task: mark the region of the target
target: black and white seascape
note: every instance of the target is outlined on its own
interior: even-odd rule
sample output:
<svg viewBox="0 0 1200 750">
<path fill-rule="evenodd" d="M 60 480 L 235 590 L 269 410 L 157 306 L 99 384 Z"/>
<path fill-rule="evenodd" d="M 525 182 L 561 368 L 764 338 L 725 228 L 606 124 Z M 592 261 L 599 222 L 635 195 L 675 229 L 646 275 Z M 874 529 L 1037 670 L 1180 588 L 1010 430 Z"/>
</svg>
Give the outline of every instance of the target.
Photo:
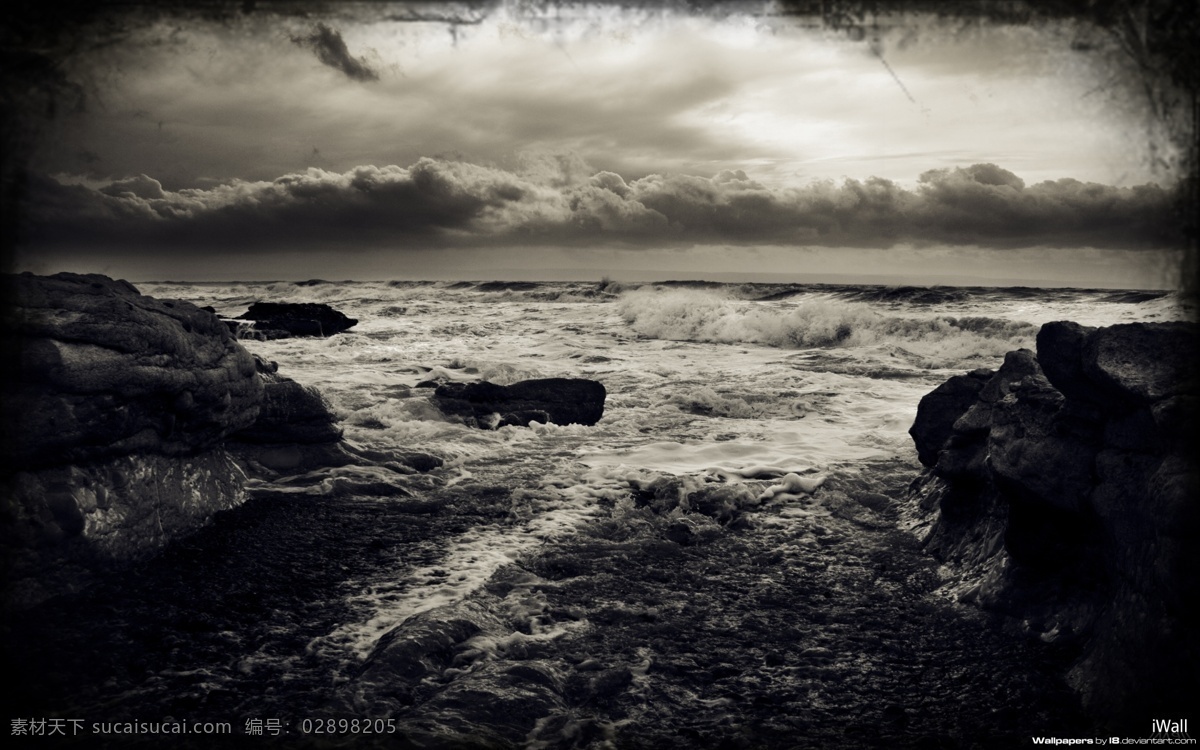
<svg viewBox="0 0 1200 750">
<path fill-rule="evenodd" d="M 79 107 L 22 112 L 22 228 L 5 284 L 4 650 L 6 734 L 19 746 L 532 748 L 1004 748 L 1118 737 L 1187 740 L 1197 704 L 1194 317 L 1180 213 L 1193 146 L 1177 146 L 1172 79 L 1126 62 L 1113 30 L 1092 18 L 1009 18 L 995 8 L 976 17 L 724 7 L 399 3 L 111 10 L 71 27 L 47 96 Z"/>
</svg>

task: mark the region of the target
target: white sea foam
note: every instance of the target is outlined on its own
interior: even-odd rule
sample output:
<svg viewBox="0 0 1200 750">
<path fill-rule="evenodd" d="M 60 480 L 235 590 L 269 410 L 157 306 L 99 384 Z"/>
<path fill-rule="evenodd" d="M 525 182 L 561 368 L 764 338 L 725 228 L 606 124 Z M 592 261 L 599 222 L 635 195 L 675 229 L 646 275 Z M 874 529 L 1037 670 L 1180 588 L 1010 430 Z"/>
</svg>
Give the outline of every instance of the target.
<svg viewBox="0 0 1200 750">
<path fill-rule="evenodd" d="M 569 533 L 584 523 L 601 515 L 593 495 L 582 492 L 557 492 L 553 488 L 539 491 L 518 490 L 512 497 L 512 523 L 477 526 L 450 540 L 438 562 L 393 578 L 346 582 L 353 592 L 347 599 L 362 616 L 311 642 L 308 650 L 327 656 L 365 659 L 381 636 L 411 616 L 460 601 L 480 587 L 502 566 L 514 563 L 521 554 L 545 542 Z"/>
<path fill-rule="evenodd" d="M 1009 350 L 1031 345 L 1038 328 L 1028 322 L 982 316 L 956 317 L 913 311 L 903 316 L 884 314 L 868 303 L 822 298 L 773 302 L 755 302 L 733 299 L 719 291 L 687 289 L 666 291 L 644 287 L 625 294 L 620 303 L 620 313 L 632 329 L 645 336 L 662 339 L 722 343 L 754 343 L 783 348 L 829 348 L 855 349 L 889 345 L 913 358 L 921 367 L 944 367 L 973 358 L 1001 356 Z"/>
<path fill-rule="evenodd" d="M 1090 325 L 1187 317 L 1177 297 L 1093 292 L 962 291 L 921 296 L 824 288 L 769 290 L 749 286 L 696 289 L 647 286 L 613 297 L 619 287 L 561 283 L 508 288 L 470 284 L 389 282 L 298 284 L 141 284 L 144 293 L 214 306 L 225 318 L 240 315 L 253 301 L 324 302 L 360 321 L 351 331 L 329 338 L 242 342 L 249 350 L 279 363 L 280 373 L 321 390 L 354 444 L 371 451 L 417 450 L 441 456 L 447 465 L 422 479 L 422 491 L 463 493 L 477 481 L 510 486 L 506 522 L 477 526 L 427 551 L 428 565 L 347 582 L 346 596 L 358 616 L 313 642 L 313 649 L 349 661 L 367 654 L 380 635 L 414 614 L 463 599 L 503 564 L 616 508 L 628 508 L 631 484 L 667 472 L 691 481 L 745 482 L 755 494 L 778 486 L 769 501 L 783 508 L 762 521 L 765 526 L 803 527 L 824 514 L 820 490 L 806 495 L 805 486 L 856 462 L 913 455 L 908 431 L 919 399 L 949 375 L 977 367 L 996 367 L 1007 350 L 1032 345 L 1038 324 L 1068 318 Z M 603 382 L 608 393 L 604 418 L 596 426 L 552 425 L 481 431 L 442 415 L 425 380 L 516 382 L 529 377 L 589 377 Z M 340 493 L 410 487 L 405 477 L 345 469 L 292 485 L 296 493 Z M 816 544 L 812 535 L 800 535 L 794 544 Z"/>
</svg>

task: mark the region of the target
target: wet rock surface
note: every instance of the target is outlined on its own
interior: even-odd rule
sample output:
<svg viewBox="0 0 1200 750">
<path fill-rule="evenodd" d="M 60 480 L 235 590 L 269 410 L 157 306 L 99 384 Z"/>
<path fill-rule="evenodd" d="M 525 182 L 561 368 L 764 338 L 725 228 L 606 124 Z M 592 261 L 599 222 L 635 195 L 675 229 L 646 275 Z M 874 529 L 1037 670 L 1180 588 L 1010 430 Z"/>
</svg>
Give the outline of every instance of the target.
<svg viewBox="0 0 1200 750">
<path fill-rule="evenodd" d="M 318 391 L 275 372 L 262 372 L 263 396 L 258 417 L 252 424 L 234 434 L 232 438 L 241 442 L 266 444 L 277 443 L 315 444 L 336 442 L 341 439 L 342 433 L 333 414 Z"/>
<path fill-rule="evenodd" d="M 955 423 L 978 399 L 981 390 L 994 373 L 989 370 L 978 370 L 971 373 L 952 377 L 920 401 L 913 425 L 909 431 L 918 449 L 919 460 L 928 467 L 938 461 L 938 453 L 954 432 Z"/>
<path fill-rule="evenodd" d="M 937 517 L 926 542 L 927 548 L 961 567 L 964 598 L 1023 620 L 1031 634 L 1074 651 L 1070 679 L 1091 711 L 1112 728 L 1139 729 L 1153 712 L 1190 711 L 1200 700 L 1200 650 L 1193 635 L 1197 630 L 1194 582 L 1200 567 L 1194 544 L 1200 536 L 1194 456 L 1197 419 L 1196 326 L 1187 323 L 1117 325 L 1096 330 L 1061 321 L 1044 326 L 1038 336 L 1038 352 L 1013 351 L 970 403 L 945 399 L 949 383 L 927 397 L 912 433 L 928 473 L 913 486 L 917 502 Z"/>
<path fill-rule="evenodd" d="M 606 393 L 604 386 L 597 381 L 573 378 L 549 378 L 522 381 L 506 386 L 487 382 L 465 383 L 448 383 L 437 386 L 434 396 L 435 402 L 444 413 L 473 420 L 479 426 L 493 428 L 506 425 L 526 426 L 532 421 L 545 423 L 593 425 L 602 418 Z"/>
<path fill-rule="evenodd" d="M 252 330 L 254 337 L 270 340 L 295 336 L 305 336 L 328 337 L 344 331 L 356 325 L 358 321 L 323 303 L 290 303 L 256 302 L 242 315 L 237 316 L 236 320 L 253 321 Z"/>
<path fill-rule="evenodd" d="M 5 557 L 4 602 L 14 607 L 82 586 L 91 568 L 145 557 L 203 524 L 214 513 L 244 500 L 240 472 L 221 446 L 227 436 L 255 422 L 264 390 L 250 355 L 234 341 L 216 316 L 191 304 L 142 296 L 133 285 L 96 275 L 59 274 L 48 278 L 26 274 L 4 277 L 4 389 L 0 417 L 4 423 L 4 463 L 0 476 L 4 510 L 0 531 Z"/>
<path fill-rule="evenodd" d="M 78 591 L 93 581 L 94 574 L 150 555 L 203 526 L 213 514 L 240 504 L 245 498 L 241 472 L 226 451 L 212 450 L 186 457 L 130 456 L 16 473 L 0 479 L 0 491 L 4 498 L 4 521 L 0 526 L 0 544 L 4 551 L 5 606 L 19 608 L 65 592 Z"/>
<path fill-rule="evenodd" d="M 132 284 L 97 275 L 58 274 L 47 278 L 26 274 L 3 277 L 6 307 L 3 314 L 4 390 L 0 415 L 4 422 L 4 462 L 0 475 L 3 515 L 0 530 L 5 570 L 3 598 L 7 606 L 25 607 L 59 593 L 76 591 L 92 581 L 92 573 L 145 558 L 204 525 L 216 513 L 245 501 L 248 470 L 252 495 L 268 492 L 263 483 L 292 475 L 307 477 L 282 489 L 286 494 L 327 480 L 341 491 L 370 488 L 404 494 L 392 477 L 417 473 L 440 465 L 440 459 L 413 451 L 369 452 L 343 443 L 337 421 L 317 392 L 279 374 L 276 366 L 251 356 L 213 313 L 187 302 L 157 299 L 140 294 Z M 308 476 L 313 470 L 345 466 L 342 477 Z"/>
</svg>

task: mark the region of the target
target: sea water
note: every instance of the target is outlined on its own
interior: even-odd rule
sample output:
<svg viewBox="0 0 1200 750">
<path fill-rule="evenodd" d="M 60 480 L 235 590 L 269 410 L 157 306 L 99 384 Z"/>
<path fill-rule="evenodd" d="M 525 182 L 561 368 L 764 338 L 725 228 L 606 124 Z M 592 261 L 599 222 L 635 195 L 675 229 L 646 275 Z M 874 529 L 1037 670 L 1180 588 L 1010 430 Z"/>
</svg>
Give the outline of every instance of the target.
<svg viewBox="0 0 1200 750">
<path fill-rule="evenodd" d="M 664 473 L 682 476 L 773 466 L 783 473 L 829 473 L 866 461 L 914 456 L 909 430 L 920 398 L 952 375 L 982 367 L 996 368 L 1007 351 L 1033 347 L 1042 323 L 1065 319 L 1088 325 L 1181 319 L 1187 315 L 1176 294 L 1114 291 L 683 283 L 633 285 L 541 282 L 278 282 L 219 284 L 141 284 L 142 293 L 212 306 L 223 316 L 234 318 L 255 301 L 325 303 L 360 321 L 336 337 L 242 342 L 251 351 L 279 364 L 281 373 L 322 392 L 344 427 L 346 440 L 377 451 L 418 449 L 446 459 L 437 484 L 451 487 L 486 465 L 493 481 L 503 483 L 505 468 L 535 464 L 550 497 L 531 503 L 523 524 L 470 529 L 448 545 L 434 568 L 453 571 L 448 580 L 431 581 L 428 568 L 411 572 L 407 580 L 366 581 L 353 598 L 363 603 L 364 621 L 346 624 L 320 643 L 364 658 L 380 635 L 415 613 L 456 600 L 478 587 L 496 568 L 545 538 L 567 533 L 599 512 L 596 499 L 628 495 L 629 480 Z M 605 418 L 595 427 L 540 425 L 483 431 L 442 415 L 419 383 L 431 381 L 513 383 L 527 378 L 592 378 L 606 385 Z M 331 491 L 327 482 L 310 491 Z"/>
<path fill-rule="evenodd" d="M 258 637 L 227 631 L 230 653 L 185 670 L 196 694 L 210 695 L 215 685 L 238 691 L 238 675 L 266 674 L 272 690 L 286 691 L 287 675 L 308 668 L 331 694 L 355 680 L 387 633 L 490 596 L 484 588 L 499 572 L 521 567 L 542 572 L 543 589 L 494 608 L 525 623 L 510 632 L 480 634 L 438 679 L 447 684 L 483 678 L 512 644 L 577 639 L 616 604 L 594 590 L 579 601 L 577 619 L 546 616 L 550 550 L 574 549 L 571 566 L 610 554 L 615 544 L 640 555 L 661 536 L 636 531 L 657 523 L 631 502 L 632 490 L 670 476 L 691 487 L 717 483 L 743 486 L 759 507 L 754 526 L 736 539 L 709 520 L 673 512 L 700 539 L 719 539 L 748 557 L 769 554 L 778 566 L 795 565 L 841 592 L 888 543 L 876 532 L 890 523 L 837 505 L 839 485 L 879 498 L 919 471 L 909 430 L 920 398 L 955 373 L 999 366 L 1006 351 L 1034 347 L 1039 326 L 1058 319 L 1092 325 L 1184 319 L 1191 313 L 1174 293 L 1010 288 L 940 288 L 764 284 L 564 282 L 315 282 L 141 283 L 143 294 L 213 306 L 222 317 L 233 318 L 257 301 L 326 303 L 360 322 L 332 337 L 241 341 L 251 352 L 278 363 L 281 374 L 320 390 L 353 444 L 380 453 L 417 450 L 441 457 L 444 466 L 426 474 L 403 475 L 376 467 L 342 467 L 274 488 L 273 502 L 307 510 L 337 500 L 320 529 L 335 536 L 340 512 L 362 524 L 364 540 L 383 522 L 401 525 L 368 556 L 341 563 L 343 571 L 319 583 L 337 605 L 320 605 L 300 624 L 290 615 Z M 548 377 L 590 378 L 608 390 L 603 418 L 594 426 L 540 424 L 484 430 L 441 415 L 428 382 L 511 382 Z M 577 746 L 549 735 L 579 730 L 577 707 L 530 718 L 528 746 Z M 658 666 L 676 657 L 643 644 L 628 653 L 631 685 L 646 687 Z M 682 677 L 656 699 L 694 708 L 724 703 Z M 624 722 L 654 721 L 642 697 L 601 722 L 608 737 Z M 432 502 L 442 510 L 427 523 L 403 508 L 410 501 Z M 788 576 L 779 572 L 739 585 L 779 587 Z M 118 692 L 134 707 L 141 689 L 125 683 Z M 804 682 L 794 670 L 778 678 L 793 687 Z M 542 659 L 547 672 L 566 669 L 567 662 Z M 804 648 L 820 663 L 823 645 Z M 176 687 L 182 677 L 155 676 Z M 737 622 L 756 621 L 752 607 Z M 880 573 L 867 591 L 877 596 Z M 256 705 L 244 699 L 221 705 Z"/>
</svg>

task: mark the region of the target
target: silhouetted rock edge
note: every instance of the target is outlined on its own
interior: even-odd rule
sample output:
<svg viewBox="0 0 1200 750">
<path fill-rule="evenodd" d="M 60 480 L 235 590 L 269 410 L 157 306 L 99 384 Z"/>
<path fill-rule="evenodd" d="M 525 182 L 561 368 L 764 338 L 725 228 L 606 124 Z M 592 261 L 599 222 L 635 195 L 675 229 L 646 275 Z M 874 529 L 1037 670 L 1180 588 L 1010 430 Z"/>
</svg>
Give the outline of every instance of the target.
<svg viewBox="0 0 1200 750">
<path fill-rule="evenodd" d="M 1067 321 L 1044 325 L 1037 336 L 1037 351 L 1011 351 L 997 372 L 979 371 L 953 377 L 922 400 L 911 433 L 926 471 L 910 488 L 910 499 L 931 524 L 925 547 L 959 570 L 959 599 L 1010 615 L 1032 635 L 1075 655 L 1067 679 L 1102 725 L 1145 732 L 1151 718 L 1190 713 L 1200 702 L 1196 580 L 1200 580 L 1197 478 L 1194 461 L 1200 389 L 1196 385 L 1197 326 L 1192 323 L 1135 323 L 1092 329 Z"/>
</svg>

